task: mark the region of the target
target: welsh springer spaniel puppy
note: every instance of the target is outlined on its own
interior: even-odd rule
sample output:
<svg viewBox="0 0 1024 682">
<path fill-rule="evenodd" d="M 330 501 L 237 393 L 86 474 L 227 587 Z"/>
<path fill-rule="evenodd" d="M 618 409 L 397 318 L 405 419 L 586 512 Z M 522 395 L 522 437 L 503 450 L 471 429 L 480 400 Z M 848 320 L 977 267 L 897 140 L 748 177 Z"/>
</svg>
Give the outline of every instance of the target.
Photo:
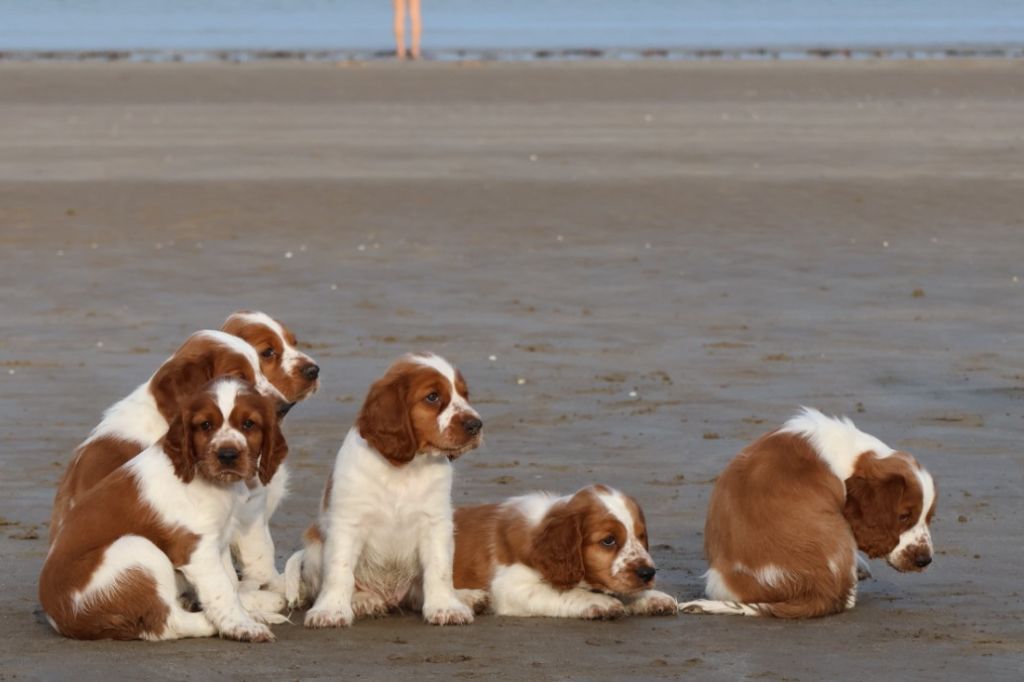
<svg viewBox="0 0 1024 682">
<path fill-rule="evenodd" d="M 250 383 L 227 377 L 214 380 L 185 403 L 162 439 L 113 472 L 80 497 L 54 541 L 42 569 L 38 594 L 50 624 L 62 635 L 78 639 L 172 639 L 215 635 L 245 641 L 273 641 L 271 630 L 248 614 L 239 598 L 237 577 L 225 554 L 231 535 L 235 510 L 248 495 L 247 481 L 254 477 L 267 484 L 288 451 L 278 426 L 276 402 L 259 394 Z M 195 589 L 204 611 L 192 613 L 179 606 L 175 571 L 180 571 Z"/>
<path fill-rule="evenodd" d="M 594 485 L 562 498 L 541 492 L 509 499 L 503 503 L 461 508 L 455 512 L 455 544 L 454 587 L 489 592 L 493 608 L 497 615 L 611 619 L 626 615 L 674 615 L 678 607 L 675 598 L 653 589 L 656 567 L 648 551 L 648 538 L 643 512 L 636 500 L 604 485 Z"/>
<path fill-rule="evenodd" d="M 805 409 L 779 429 L 764 436 L 742 451 L 718 478 L 711 497 L 705 529 L 705 551 L 710 567 L 706 575 L 706 599 L 680 604 L 682 612 L 800 618 L 817 617 L 838 613 L 855 606 L 858 577 L 858 548 L 873 558 L 883 557 L 896 571 L 921 571 L 932 562 L 933 549 L 929 525 L 936 509 L 936 488 L 931 476 L 910 454 L 893 450 L 876 438 L 858 430 L 850 420 L 828 417 L 815 410 Z"/>
<path fill-rule="evenodd" d="M 482 420 L 468 402 L 468 390 L 462 375 L 446 360 L 434 354 L 409 354 L 399 359 L 370 389 L 354 427 L 347 433 L 325 488 L 319 521 L 304 533 L 304 548 L 290 558 L 286 567 L 286 594 L 290 603 L 297 606 L 308 597 L 317 600 L 305 617 L 306 628 L 348 627 L 356 617 L 383 615 L 400 605 L 421 611 L 426 622 L 439 625 L 472 623 L 474 602 L 481 594 L 457 594 L 453 586 L 452 460 L 481 444 Z"/>
</svg>

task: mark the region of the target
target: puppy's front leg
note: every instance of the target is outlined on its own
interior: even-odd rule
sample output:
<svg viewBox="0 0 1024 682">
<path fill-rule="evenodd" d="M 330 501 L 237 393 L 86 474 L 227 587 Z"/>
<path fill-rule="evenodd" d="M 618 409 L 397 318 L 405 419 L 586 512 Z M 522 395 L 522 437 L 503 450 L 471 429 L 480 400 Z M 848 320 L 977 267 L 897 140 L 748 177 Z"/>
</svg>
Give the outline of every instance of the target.
<svg viewBox="0 0 1024 682">
<path fill-rule="evenodd" d="M 254 620 L 244 608 L 239 598 L 237 587 L 237 578 L 230 567 L 230 561 L 225 562 L 225 550 L 214 538 L 204 537 L 193 553 L 188 564 L 181 566 L 180 570 L 195 589 L 204 613 L 217 629 L 222 637 L 241 641 L 264 642 L 274 641 L 275 637 L 268 627 Z"/>
<path fill-rule="evenodd" d="M 352 604 L 355 582 L 354 574 L 356 563 L 361 553 L 364 541 L 362 534 L 354 525 L 339 522 L 332 525 L 328 531 L 323 550 L 323 582 L 314 606 L 306 613 L 304 625 L 309 628 L 324 628 L 347 627 L 351 625 L 354 619 Z"/>
<path fill-rule="evenodd" d="M 422 527 L 418 543 L 418 549 L 423 572 L 423 617 L 426 622 L 437 625 L 461 625 L 473 622 L 473 610 L 459 599 L 453 585 L 454 529 L 451 515 L 430 518 Z"/>
</svg>

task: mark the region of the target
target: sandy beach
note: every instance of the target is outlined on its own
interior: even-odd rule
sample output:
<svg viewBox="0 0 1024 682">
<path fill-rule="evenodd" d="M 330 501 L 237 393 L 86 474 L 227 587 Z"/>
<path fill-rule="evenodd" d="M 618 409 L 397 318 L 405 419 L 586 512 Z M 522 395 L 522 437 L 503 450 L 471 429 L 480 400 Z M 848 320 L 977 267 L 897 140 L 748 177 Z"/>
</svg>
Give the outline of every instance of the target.
<svg viewBox="0 0 1024 682">
<path fill-rule="evenodd" d="M 507 64 L 0 64 L 0 648 L 0 679 L 157 680 L 400 678 L 799 680 L 1016 680 L 1024 664 L 1024 604 L 1020 575 L 1024 472 L 1020 433 L 1024 424 L 1024 61 L 924 61 Z M 323 367 L 323 390 L 287 417 L 293 490 L 273 521 L 280 567 L 314 513 L 326 473 L 371 381 L 404 350 L 433 349 L 460 365 L 484 418 L 487 443 L 457 464 L 456 502 L 492 501 L 536 489 L 567 491 L 600 481 L 634 494 L 645 506 L 661 588 L 684 599 L 701 593 L 703 515 L 715 475 L 739 448 L 806 405 L 851 416 L 865 430 L 918 456 L 939 482 L 935 562 L 924 575 L 900 575 L 877 560 L 853 612 L 808 622 L 687 616 L 602 623 L 481 617 L 469 628 L 430 628 L 410 613 L 331 632 L 276 625 L 277 644 L 249 645 L 210 639 L 157 644 L 70 641 L 56 636 L 41 617 L 36 594 L 54 486 L 72 451 L 110 405 L 140 383 L 195 329 L 215 326 L 237 308 L 262 308 L 288 323 Z"/>
</svg>

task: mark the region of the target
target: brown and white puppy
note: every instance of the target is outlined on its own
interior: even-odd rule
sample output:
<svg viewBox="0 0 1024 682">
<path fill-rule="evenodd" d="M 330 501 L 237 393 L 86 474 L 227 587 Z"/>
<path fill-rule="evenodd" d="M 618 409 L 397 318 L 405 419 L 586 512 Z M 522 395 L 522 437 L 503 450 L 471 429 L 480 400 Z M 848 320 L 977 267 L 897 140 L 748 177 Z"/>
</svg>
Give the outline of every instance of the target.
<svg viewBox="0 0 1024 682">
<path fill-rule="evenodd" d="M 165 436 L 82 495 L 51 547 L 40 576 L 39 597 L 50 624 L 62 635 L 78 639 L 170 639 L 216 635 L 247 641 L 271 641 L 272 632 L 248 613 L 239 598 L 237 575 L 224 558 L 233 524 L 233 512 L 248 494 L 246 482 L 254 477 L 269 483 L 288 450 L 279 429 L 276 403 L 256 392 L 252 384 L 233 378 L 218 378 L 185 402 Z M 203 612 L 188 612 L 179 605 L 176 571 L 181 572 L 197 593 Z"/>
<path fill-rule="evenodd" d="M 50 544 L 59 535 L 66 518 L 81 496 L 122 465 L 164 436 L 172 419 L 179 414 L 183 402 L 216 377 L 237 377 L 253 384 L 258 392 L 273 399 L 282 410 L 292 401 L 261 372 L 259 358 L 253 347 L 236 336 L 218 331 L 206 330 L 193 333 L 170 358 L 144 383 L 139 386 L 129 395 L 106 410 L 100 423 L 77 449 L 67 470 L 58 485 L 50 525 Z"/>
<path fill-rule="evenodd" d="M 319 521 L 304 534 L 304 549 L 290 557 L 285 570 L 286 595 L 293 606 L 315 597 L 315 604 L 305 617 L 305 626 L 317 628 L 350 626 L 356 617 L 381 615 L 401 606 L 421 611 L 426 622 L 440 625 L 472 622 L 474 600 L 482 595 L 458 595 L 452 585 L 453 537 L 451 460 L 480 445 L 482 422 L 468 401 L 468 390 L 461 374 L 449 362 L 434 354 L 409 354 L 399 359 L 370 389 L 356 422 L 344 440 L 325 488 Z"/>
<path fill-rule="evenodd" d="M 625 615 L 675 615 L 676 599 L 654 589 L 656 567 L 649 553 L 647 531 L 643 512 L 636 500 L 604 485 L 593 485 L 563 498 L 542 492 L 512 498 L 502 503 L 461 508 L 455 511 L 456 544 L 454 578 L 455 588 L 484 590 L 490 593 L 493 609 L 497 615 L 610 619 Z"/>
<path fill-rule="evenodd" d="M 897 571 L 921 571 L 931 563 L 933 554 L 930 523 L 935 511 L 936 488 L 931 476 L 910 454 L 893 450 L 876 438 L 858 430 L 850 420 L 829 417 L 806 407 L 803 412 L 743 450 L 718 478 L 711 498 L 705 530 L 705 551 L 710 566 L 706 576 L 706 599 L 680 604 L 683 612 L 800 618 L 826 616 L 855 606 L 858 574 L 858 548 L 872 558 L 884 557 Z"/>
</svg>

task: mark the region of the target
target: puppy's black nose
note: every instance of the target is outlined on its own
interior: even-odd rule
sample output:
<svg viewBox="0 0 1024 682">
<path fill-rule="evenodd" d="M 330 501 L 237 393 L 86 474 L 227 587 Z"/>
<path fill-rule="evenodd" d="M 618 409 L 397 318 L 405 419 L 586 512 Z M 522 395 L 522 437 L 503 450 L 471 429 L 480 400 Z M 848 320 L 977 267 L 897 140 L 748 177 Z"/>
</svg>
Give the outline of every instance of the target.
<svg viewBox="0 0 1024 682">
<path fill-rule="evenodd" d="M 918 555 L 915 559 L 915 565 L 920 568 L 923 568 L 929 565 L 932 561 L 932 557 L 929 555 Z"/>
<path fill-rule="evenodd" d="M 481 431 L 483 424 L 481 420 L 477 418 L 468 418 L 463 423 L 463 427 L 467 434 L 472 435 L 476 435 Z"/>
<path fill-rule="evenodd" d="M 308 365 L 302 369 L 302 373 L 305 378 L 310 381 L 314 381 L 318 378 L 320 369 L 318 365 L 312 364 Z"/>
<path fill-rule="evenodd" d="M 217 456 L 220 462 L 224 464 L 232 464 L 239 456 L 239 451 L 234 448 L 226 447 L 218 450 L 217 452 Z"/>
<path fill-rule="evenodd" d="M 656 571 L 656 567 L 647 566 L 643 566 L 636 569 L 636 574 L 643 582 L 648 583 L 655 577 Z"/>
<path fill-rule="evenodd" d="M 295 404 L 295 402 L 288 403 L 284 402 L 279 402 L 277 413 L 279 418 L 283 418 L 290 410 Z"/>
</svg>

